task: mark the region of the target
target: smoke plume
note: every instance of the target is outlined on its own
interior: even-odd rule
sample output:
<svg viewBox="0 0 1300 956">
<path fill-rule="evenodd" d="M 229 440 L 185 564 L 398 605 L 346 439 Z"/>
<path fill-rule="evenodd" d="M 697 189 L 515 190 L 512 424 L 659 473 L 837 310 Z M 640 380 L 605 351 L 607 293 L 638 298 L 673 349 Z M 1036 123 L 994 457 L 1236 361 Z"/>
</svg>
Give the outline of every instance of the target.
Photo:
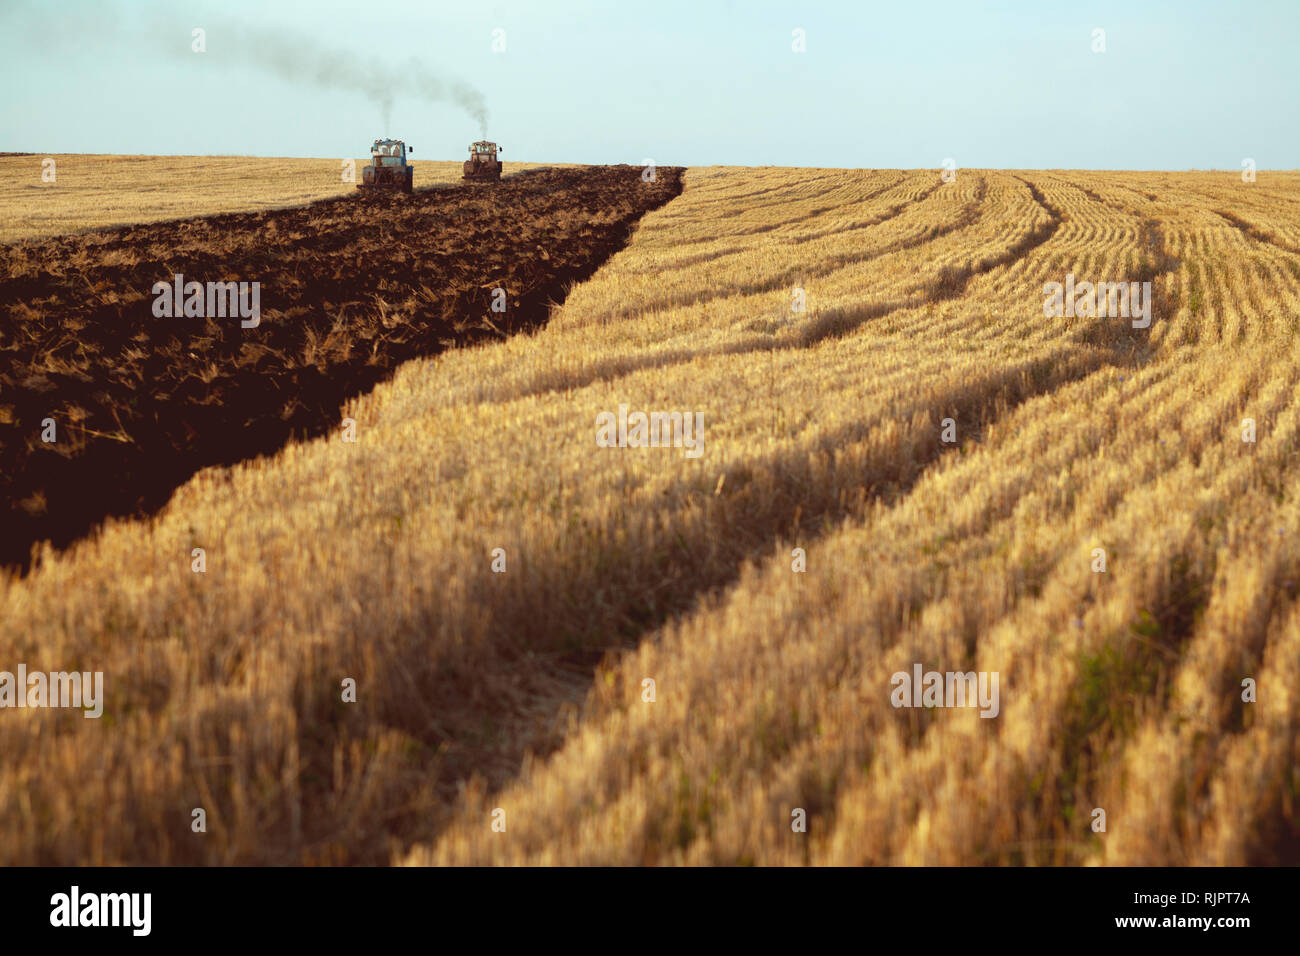
<svg viewBox="0 0 1300 956">
<path fill-rule="evenodd" d="M 439 76 L 413 58 L 399 64 L 376 57 L 364 58 L 351 53 L 322 47 L 309 37 L 281 31 L 272 32 L 231 25 L 208 30 L 209 56 L 255 68 L 288 82 L 311 86 L 323 90 L 356 91 L 369 97 L 380 111 L 387 135 L 394 101 L 405 97 L 428 103 L 449 103 L 459 107 L 479 123 L 481 136 L 486 136 L 488 114 L 483 94 L 469 84 Z"/>
<path fill-rule="evenodd" d="M 147 60 L 160 54 L 176 58 L 192 58 L 192 31 L 196 26 L 205 29 L 205 62 L 240 69 L 252 68 L 287 82 L 318 89 L 357 93 L 368 97 L 378 108 L 388 135 L 394 102 L 405 98 L 426 103 L 447 103 L 457 106 L 477 122 L 485 139 L 488 115 L 483 93 L 465 82 L 441 76 L 414 58 L 400 61 L 327 48 L 309 36 L 289 29 L 261 24 L 254 26 L 196 12 L 183 20 L 173 10 L 142 3 L 126 5 L 93 4 L 72 15 L 57 14 L 32 0 L 0 0 L 0 22 L 5 30 L 22 31 L 31 43 L 49 51 L 64 49 L 64 55 L 119 57 Z"/>
</svg>

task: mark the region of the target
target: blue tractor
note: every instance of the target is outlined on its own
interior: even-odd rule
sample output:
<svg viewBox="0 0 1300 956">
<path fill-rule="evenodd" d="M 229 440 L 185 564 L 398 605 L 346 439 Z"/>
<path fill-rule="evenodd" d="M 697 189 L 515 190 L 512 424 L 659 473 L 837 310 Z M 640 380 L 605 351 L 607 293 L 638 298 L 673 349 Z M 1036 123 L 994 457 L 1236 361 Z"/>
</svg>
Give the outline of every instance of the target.
<svg viewBox="0 0 1300 956">
<path fill-rule="evenodd" d="M 400 140 L 384 139 L 375 141 L 371 148 L 371 163 L 362 169 L 362 182 L 358 184 L 357 189 L 398 189 L 409 194 L 413 188 L 413 167 L 407 163 L 407 152 L 413 152 L 413 148 L 407 146 Z"/>
</svg>

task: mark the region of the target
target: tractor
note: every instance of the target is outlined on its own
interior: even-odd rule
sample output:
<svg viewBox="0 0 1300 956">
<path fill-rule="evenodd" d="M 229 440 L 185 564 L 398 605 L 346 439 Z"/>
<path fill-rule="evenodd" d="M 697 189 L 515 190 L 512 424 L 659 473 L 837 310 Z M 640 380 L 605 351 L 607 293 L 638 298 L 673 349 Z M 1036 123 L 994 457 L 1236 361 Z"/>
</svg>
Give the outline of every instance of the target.
<svg viewBox="0 0 1300 956">
<path fill-rule="evenodd" d="M 503 165 L 498 159 L 497 153 L 504 151 L 494 143 L 480 140 L 469 147 L 469 158 L 463 165 L 463 179 L 469 181 L 496 181 L 500 179 Z"/>
<path fill-rule="evenodd" d="M 364 166 L 362 173 L 362 182 L 358 184 L 357 189 L 397 189 L 409 194 L 413 188 L 413 167 L 407 163 L 407 153 L 415 151 L 399 140 L 386 139 L 375 141 L 371 148 L 371 164 Z"/>
</svg>

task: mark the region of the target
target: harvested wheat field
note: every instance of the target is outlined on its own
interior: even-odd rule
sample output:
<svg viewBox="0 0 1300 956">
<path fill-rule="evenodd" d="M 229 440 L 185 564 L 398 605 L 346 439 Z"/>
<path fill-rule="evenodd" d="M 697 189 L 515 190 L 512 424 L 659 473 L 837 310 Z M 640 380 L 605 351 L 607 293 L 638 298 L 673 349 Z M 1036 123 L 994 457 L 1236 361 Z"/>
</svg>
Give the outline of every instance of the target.
<svg viewBox="0 0 1300 956">
<path fill-rule="evenodd" d="M 570 291 L 544 325 L 382 367 L 319 431 L 259 458 L 198 470 L 155 513 L 114 521 L 0 578 L 0 658 L 36 669 L 104 671 L 103 718 L 53 708 L 9 710 L 0 721 L 0 863 L 1300 864 L 1300 403 L 1300 173 L 1150 173 L 962 170 L 948 183 L 936 171 L 688 168 L 681 194 L 643 213 L 626 246 Z M 0 347 L 47 355 L 69 304 L 33 278 L 69 240 L 6 247 Z M 896 706 L 896 673 L 997 674 L 996 707 Z M 601 422 L 630 411 L 677 413 L 701 428 L 676 447 L 604 447 Z M 1047 283 L 1136 282 L 1123 317 L 1052 312 Z M 122 249 L 103 237 L 67 261 L 93 278 L 108 270 L 172 271 L 170 256 Z M 132 374 L 142 395 L 185 359 L 141 341 Z M 303 323 L 331 323 L 329 284 L 316 278 L 296 301 Z M 232 244 L 259 227 L 246 217 L 169 226 L 188 235 L 221 230 Z M 122 435 L 185 463 L 197 453 L 122 421 Z M 214 344 L 200 357 L 219 382 L 239 364 Z M 410 261 L 433 240 L 420 226 L 393 237 Z M 107 384 L 77 399 L 88 414 L 118 407 Z M 28 455 L 54 454 L 24 417 Z M 207 833 L 191 830 L 194 809 L 206 811 Z"/>
<path fill-rule="evenodd" d="M 345 160 L 293 158 L 255 159 L 244 157 L 127 156 L 72 154 L 0 154 L 0 207 L 6 212 L 0 223 L 0 242 L 8 243 L 90 230 L 206 215 L 274 210 L 322 199 L 353 194 L 366 158 L 352 160 L 352 169 L 345 170 Z M 416 190 L 458 184 L 461 178 L 461 162 L 412 160 Z M 509 164 L 507 169 L 514 172 L 537 168 L 537 164 Z M 344 180 L 345 172 L 351 172 L 352 180 Z"/>
</svg>

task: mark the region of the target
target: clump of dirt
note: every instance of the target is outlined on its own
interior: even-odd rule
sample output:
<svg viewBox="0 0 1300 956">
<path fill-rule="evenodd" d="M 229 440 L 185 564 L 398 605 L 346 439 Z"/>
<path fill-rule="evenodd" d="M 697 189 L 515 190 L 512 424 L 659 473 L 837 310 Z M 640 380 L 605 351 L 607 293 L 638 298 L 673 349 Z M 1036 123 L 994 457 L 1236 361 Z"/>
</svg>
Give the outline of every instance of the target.
<svg viewBox="0 0 1300 956">
<path fill-rule="evenodd" d="M 216 216 L 120 228 L 0 247 L 0 534 L 0 565 L 29 569 L 33 544 L 47 539 L 60 548 L 93 529 L 104 517 L 151 514 L 196 470 L 272 453 L 291 439 L 320 435 L 337 423 L 343 402 L 374 387 L 404 361 L 540 325 L 573 284 L 585 279 L 627 242 L 639 217 L 681 193 L 681 168 L 659 167 L 654 182 L 644 182 L 639 166 L 544 169 L 489 184 L 468 184 L 401 195 L 361 193 L 286 210 Z M 183 281 L 259 283 L 260 323 L 245 329 L 239 317 L 155 316 L 154 283 Z"/>
</svg>

